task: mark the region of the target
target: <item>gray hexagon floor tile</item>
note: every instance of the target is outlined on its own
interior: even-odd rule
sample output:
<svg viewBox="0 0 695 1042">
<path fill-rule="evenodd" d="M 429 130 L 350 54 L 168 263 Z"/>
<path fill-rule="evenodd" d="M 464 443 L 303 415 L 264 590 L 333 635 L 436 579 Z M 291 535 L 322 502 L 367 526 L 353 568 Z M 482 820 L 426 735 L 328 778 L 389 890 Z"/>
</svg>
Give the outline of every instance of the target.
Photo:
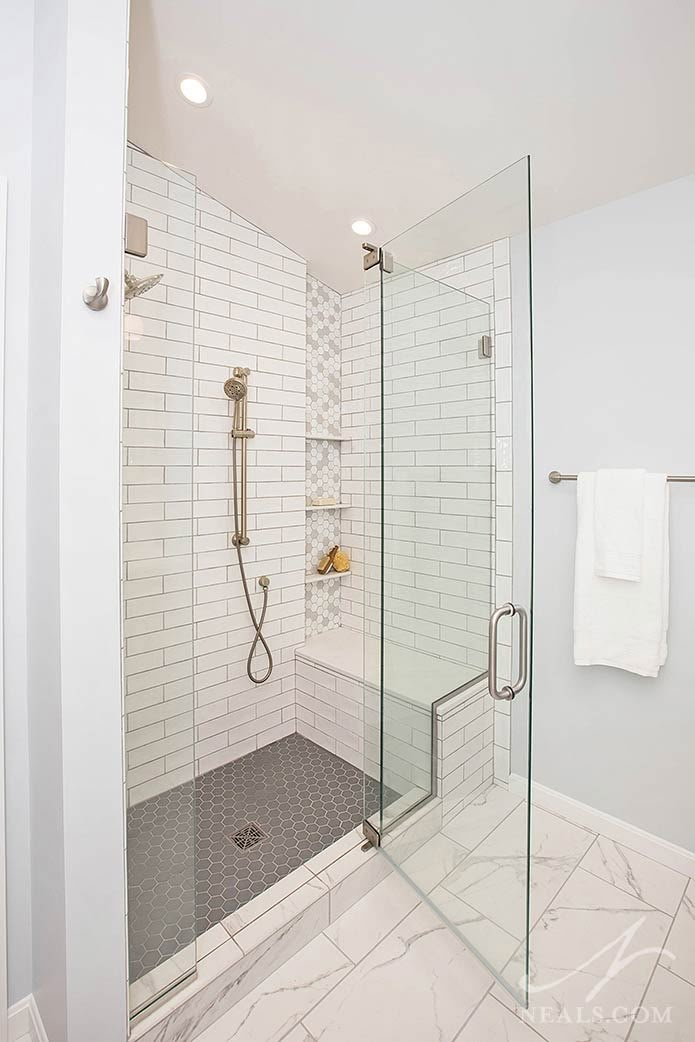
<svg viewBox="0 0 695 1042">
<path fill-rule="evenodd" d="M 129 808 L 127 820 L 127 844 L 130 980 L 135 981 L 191 942 L 196 937 L 357 826 L 363 819 L 363 772 L 296 733 L 203 775 L 195 780 Z M 264 836 L 254 844 L 241 850 L 232 837 L 249 826 L 255 826 Z M 378 808 L 378 783 L 367 779 L 366 800 L 369 815 Z"/>
</svg>

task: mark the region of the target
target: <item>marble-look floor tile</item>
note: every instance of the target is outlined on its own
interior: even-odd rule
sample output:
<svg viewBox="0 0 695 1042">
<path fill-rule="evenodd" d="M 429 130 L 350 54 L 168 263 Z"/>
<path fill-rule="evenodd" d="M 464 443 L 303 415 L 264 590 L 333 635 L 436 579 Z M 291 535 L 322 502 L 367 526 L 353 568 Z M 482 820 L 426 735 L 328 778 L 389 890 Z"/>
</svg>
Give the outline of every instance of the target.
<svg viewBox="0 0 695 1042">
<path fill-rule="evenodd" d="M 317 1042 L 432 1042 L 450 1042 L 491 985 L 492 977 L 439 920 L 430 909 L 420 906 L 380 943 L 331 993 L 303 1018 L 303 1022 Z"/>
<path fill-rule="evenodd" d="M 271 937 L 313 905 L 323 899 L 328 905 L 328 891 L 325 885 L 316 877 L 310 874 L 307 882 L 289 894 L 278 904 L 274 905 L 235 934 L 234 940 L 245 953 L 251 952 L 264 941 Z"/>
<path fill-rule="evenodd" d="M 136 1025 L 130 1038 L 142 1042 L 190 1042 L 206 1028 L 214 1024 L 227 1012 L 296 954 L 300 952 L 329 925 L 328 896 L 324 895 L 275 934 L 265 940 L 251 954 L 245 954 L 231 938 L 199 963 L 197 977 L 184 992 L 175 994 L 151 1015 Z"/>
<path fill-rule="evenodd" d="M 351 850 L 325 869 L 316 879 L 326 886 L 330 894 L 330 922 L 334 921 L 353 905 L 367 894 L 383 879 L 393 871 L 391 864 L 381 851 L 371 848 L 364 852 L 359 846 Z"/>
<path fill-rule="evenodd" d="M 307 861 L 304 867 L 310 870 L 313 874 L 318 875 L 331 865 L 353 849 L 362 845 L 366 841 L 361 828 L 353 830 Z"/>
<path fill-rule="evenodd" d="M 685 876 L 603 836 L 599 836 L 581 862 L 581 867 L 645 902 L 673 916 L 677 909 L 687 883 Z"/>
<path fill-rule="evenodd" d="M 432 891 L 429 897 L 436 909 L 457 928 L 463 943 L 481 956 L 495 973 L 499 974 L 517 949 L 519 941 L 475 909 L 440 885 Z"/>
<path fill-rule="evenodd" d="M 196 959 L 200 961 L 224 943 L 229 939 L 229 935 L 220 922 L 196 938 Z"/>
<path fill-rule="evenodd" d="M 430 839 L 442 831 L 442 810 L 441 801 L 437 800 L 431 804 L 409 815 L 390 830 L 382 833 L 382 847 L 394 863 L 401 864 L 409 857 L 416 852 Z"/>
<path fill-rule="evenodd" d="M 354 962 L 358 962 L 414 909 L 420 900 L 413 888 L 397 873 L 392 873 L 361 900 L 329 926 L 324 933 Z"/>
<path fill-rule="evenodd" d="M 283 1037 L 282 1042 L 314 1042 L 312 1037 L 303 1025 L 299 1024 L 294 1028 L 289 1033 Z"/>
<path fill-rule="evenodd" d="M 445 824 L 442 830 L 444 834 L 466 849 L 471 850 L 481 842 L 521 803 L 521 799 L 502 787 L 493 785 L 475 798 L 475 800 Z"/>
<path fill-rule="evenodd" d="M 640 1009 L 636 1014 L 634 1027 L 630 1036 L 630 1042 L 692 1042 L 695 1037 L 695 987 L 661 967 L 657 967 Z"/>
<path fill-rule="evenodd" d="M 352 963 L 323 935 L 317 937 L 241 1000 L 219 1019 L 197 1037 L 197 1042 L 277 1042 L 299 1023 L 303 1015 L 335 986 L 351 969 Z"/>
<path fill-rule="evenodd" d="M 517 806 L 460 864 L 443 882 L 444 887 L 510 934 L 521 940 L 526 932 L 526 892 L 528 872 L 526 857 L 527 843 L 527 807 L 525 803 Z M 594 840 L 593 834 L 539 808 L 533 808 L 532 816 L 530 889 L 531 893 L 531 923 L 536 922 Z"/>
<path fill-rule="evenodd" d="M 518 1005 L 514 1011 L 549 1042 L 623 1042 L 631 1026 L 623 1011 L 638 1006 L 671 923 L 668 916 L 578 867 L 533 930 L 530 939 L 530 1004 L 526 1013 Z M 523 945 L 505 972 L 510 980 L 524 980 Z M 493 994 L 506 1004 L 510 1004 L 509 996 L 496 984 Z"/>
<path fill-rule="evenodd" d="M 541 1037 L 534 1030 L 524 1023 L 504 1005 L 499 1002 L 492 996 L 488 994 L 457 1037 L 455 1042 L 541 1042 Z"/>
<path fill-rule="evenodd" d="M 691 880 L 688 885 L 687 889 L 677 913 L 664 951 L 660 958 L 660 964 L 695 986 L 695 881 Z"/>
<path fill-rule="evenodd" d="M 279 880 L 262 893 L 253 898 L 240 908 L 222 920 L 222 925 L 229 935 L 233 936 L 285 899 L 306 883 L 313 880 L 315 875 L 302 865 Z"/>
<path fill-rule="evenodd" d="M 452 839 L 440 833 L 427 840 L 422 847 L 403 862 L 401 867 L 406 876 L 414 882 L 423 893 L 428 893 L 456 868 L 470 852 Z"/>
<path fill-rule="evenodd" d="M 229 935 L 222 929 L 223 938 L 207 950 L 206 944 L 207 936 L 212 931 L 207 931 L 200 938 L 181 949 L 177 954 L 168 958 L 129 985 L 129 1005 L 131 1010 L 137 1010 L 151 1002 L 154 997 L 168 989 L 174 982 L 183 978 L 186 974 L 193 973 L 197 958 L 202 958 L 229 940 Z M 201 948 L 203 955 L 198 955 L 198 943 L 202 941 Z"/>
</svg>

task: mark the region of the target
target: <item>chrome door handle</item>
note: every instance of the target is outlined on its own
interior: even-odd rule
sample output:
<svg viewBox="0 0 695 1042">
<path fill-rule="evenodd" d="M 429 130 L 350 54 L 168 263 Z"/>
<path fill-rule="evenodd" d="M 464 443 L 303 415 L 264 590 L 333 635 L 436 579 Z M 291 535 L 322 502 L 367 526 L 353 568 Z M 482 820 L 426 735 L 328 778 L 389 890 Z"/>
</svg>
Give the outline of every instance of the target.
<svg viewBox="0 0 695 1042">
<path fill-rule="evenodd" d="M 518 645 L 519 671 L 517 679 L 512 685 L 512 690 L 515 695 L 521 692 L 526 685 L 528 678 L 528 615 L 524 607 L 515 604 L 514 609 L 515 614 L 519 616 L 519 641 Z"/>
<path fill-rule="evenodd" d="M 488 640 L 488 689 L 492 698 L 496 700 L 511 700 L 525 687 L 528 677 L 528 616 L 526 610 L 521 606 L 507 603 L 494 610 L 490 618 Z M 519 617 L 519 674 L 515 682 L 498 690 L 497 669 L 497 632 L 500 619 L 507 616 L 512 617 L 516 615 Z"/>
</svg>

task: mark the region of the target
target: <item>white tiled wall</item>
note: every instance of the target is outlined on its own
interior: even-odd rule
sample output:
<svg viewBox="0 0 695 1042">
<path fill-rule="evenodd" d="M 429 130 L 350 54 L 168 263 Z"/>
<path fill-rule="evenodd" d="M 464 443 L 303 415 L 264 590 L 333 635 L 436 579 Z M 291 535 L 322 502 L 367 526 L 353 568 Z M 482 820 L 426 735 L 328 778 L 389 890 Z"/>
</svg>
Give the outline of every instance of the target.
<svg viewBox="0 0 695 1042">
<path fill-rule="evenodd" d="M 296 254 L 202 192 L 199 197 L 196 316 L 195 482 L 196 676 L 196 751 L 200 773 L 295 731 L 294 648 L 304 640 L 304 536 L 306 312 L 306 262 Z M 255 434 L 248 451 L 248 521 L 250 545 L 242 551 L 257 613 L 263 601 L 256 582 L 263 573 L 271 577 L 270 596 L 264 632 L 276 661 L 271 679 L 258 687 L 246 675 L 246 661 L 253 633 L 244 602 L 237 560 L 231 541 L 233 531 L 229 432 L 233 407 L 222 394 L 222 384 L 236 365 L 250 367 L 248 421 Z M 265 655 L 257 655 L 256 673 L 265 671 Z"/>
<path fill-rule="evenodd" d="M 510 276 L 508 242 L 503 240 L 430 266 L 423 273 L 447 284 L 442 286 L 410 273 L 388 277 L 385 322 L 387 351 L 384 376 L 387 492 L 386 539 L 387 544 L 385 605 L 388 640 L 485 669 L 488 618 L 493 604 L 511 599 L 512 498 Z M 343 297 L 342 395 L 344 428 L 354 436 L 349 451 L 343 451 L 343 496 L 365 510 L 352 511 L 343 518 L 342 539 L 354 558 L 353 575 L 341 584 L 341 624 L 378 633 L 379 489 L 379 291 L 374 285 Z M 508 777 L 509 705 L 500 704 L 495 732 L 495 773 L 501 778 Z M 477 359 L 478 337 L 489 329 L 494 339 L 493 365 Z M 506 680 L 510 672 L 509 630 L 501 631 L 500 674 Z M 447 286 L 466 292 L 466 298 L 447 290 Z M 470 300 L 486 302 L 484 309 Z"/>
<path fill-rule="evenodd" d="M 473 282 L 473 290 L 491 293 L 487 258 L 492 249 L 446 263 L 447 286 L 442 283 L 439 267 L 426 276 L 408 272 L 391 276 L 386 281 L 384 382 L 385 416 L 386 632 L 389 640 L 440 657 L 484 668 L 486 622 L 491 601 L 493 421 L 492 366 L 478 357 L 478 338 L 490 328 L 489 306 L 449 287 L 455 281 Z M 369 460 L 366 481 L 368 530 L 366 548 L 371 576 L 366 591 L 366 624 L 371 632 L 377 633 L 380 596 L 378 584 L 379 519 L 378 448 L 379 379 L 373 368 L 378 346 L 373 338 L 378 334 L 378 302 L 373 289 L 344 301 L 343 340 L 344 422 L 367 426 Z M 343 590 L 345 624 L 352 625 L 362 597 L 357 576 Z M 351 493 L 360 495 L 357 454 L 346 458 Z M 345 532 L 344 541 L 355 539 L 355 551 L 362 549 L 362 533 Z"/>
<path fill-rule="evenodd" d="M 127 174 L 127 210 L 146 217 L 149 223 L 149 253 L 145 260 L 126 257 L 126 268 L 137 276 L 165 273 L 160 285 L 126 305 L 123 363 L 123 490 L 122 494 L 124 651 L 127 786 L 131 802 L 191 779 L 193 768 L 193 633 L 192 590 L 193 554 L 191 506 L 192 491 L 194 274 L 195 226 L 195 185 L 185 176 L 129 147 Z"/>
<path fill-rule="evenodd" d="M 161 285 L 129 305 L 124 356 L 124 614 L 128 789 L 135 802 L 292 732 L 296 725 L 294 650 L 304 639 L 307 610 L 312 632 L 340 624 L 378 634 L 379 462 L 379 300 L 376 286 L 343 297 L 340 381 L 337 366 L 337 294 L 308 275 L 303 259 L 195 187 L 189 177 L 129 148 L 127 208 L 148 218 L 151 248 L 146 261 L 127 260 L 134 274 L 165 273 Z M 387 633 L 390 641 L 484 669 L 487 621 L 493 599 L 499 604 L 511 595 L 511 347 L 508 243 L 503 241 L 433 266 L 421 274 L 402 273 L 390 279 L 386 311 L 388 353 L 385 359 L 387 501 Z M 276 658 L 271 681 L 256 687 L 246 675 L 246 658 L 252 638 L 232 543 L 231 406 L 221 388 L 235 365 L 249 366 L 249 423 L 257 435 L 249 445 L 249 546 L 243 553 L 256 607 L 261 607 L 256 582 L 261 573 L 272 578 L 265 633 Z M 307 431 L 313 418 L 324 433 L 350 435 L 352 441 L 315 444 L 314 451 L 341 452 L 339 498 L 354 508 L 332 516 L 334 533 L 305 512 L 306 494 L 315 485 L 305 481 Z M 320 540 L 340 541 L 352 558 L 352 573 L 313 603 L 311 587 L 305 601 L 304 571 Z M 508 774 L 508 705 L 496 707 L 495 772 L 502 779 Z M 494 324 L 494 367 L 478 359 L 478 337 Z M 508 677 L 510 652 L 501 648 L 501 671 Z M 311 351 L 307 355 L 307 300 Z"/>
<path fill-rule="evenodd" d="M 132 311 L 149 322 L 146 339 L 126 346 L 124 504 L 128 511 L 134 494 L 143 505 L 137 515 L 128 513 L 124 530 L 126 646 L 127 774 L 131 802 L 190 778 L 193 749 L 192 688 L 196 699 L 196 765 L 199 774 L 295 730 L 294 648 L 304 640 L 305 477 L 306 265 L 303 259 L 202 192 L 193 204 L 190 189 L 169 180 L 166 166 L 129 149 L 128 208 L 148 217 L 153 252 L 133 270 L 164 270 L 161 286 L 134 303 Z M 276 661 L 272 678 L 259 687 L 246 676 L 246 659 L 253 634 L 246 608 L 232 543 L 231 427 L 232 407 L 221 386 L 236 365 L 249 367 L 249 424 L 257 435 L 249 445 L 249 545 L 243 553 L 256 607 L 263 601 L 255 583 L 262 573 L 272 579 L 265 631 Z M 145 357 L 146 377 L 130 374 L 140 355 Z M 265 669 L 265 658 L 259 655 L 255 671 Z"/>
</svg>

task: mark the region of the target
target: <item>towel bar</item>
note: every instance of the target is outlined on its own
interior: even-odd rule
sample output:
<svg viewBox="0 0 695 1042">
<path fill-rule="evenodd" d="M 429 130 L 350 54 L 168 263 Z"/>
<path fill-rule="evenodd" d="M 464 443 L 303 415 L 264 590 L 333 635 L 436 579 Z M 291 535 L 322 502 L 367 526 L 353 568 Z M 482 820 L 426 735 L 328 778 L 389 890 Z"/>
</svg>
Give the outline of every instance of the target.
<svg viewBox="0 0 695 1042">
<path fill-rule="evenodd" d="M 548 475 L 548 479 L 552 484 L 557 484 L 563 481 L 577 481 L 577 474 L 563 474 L 557 471 L 551 471 Z M 695 475 L 667 475 L 667 481 L 672 482 L 695 482 Z"/>
</svg>

